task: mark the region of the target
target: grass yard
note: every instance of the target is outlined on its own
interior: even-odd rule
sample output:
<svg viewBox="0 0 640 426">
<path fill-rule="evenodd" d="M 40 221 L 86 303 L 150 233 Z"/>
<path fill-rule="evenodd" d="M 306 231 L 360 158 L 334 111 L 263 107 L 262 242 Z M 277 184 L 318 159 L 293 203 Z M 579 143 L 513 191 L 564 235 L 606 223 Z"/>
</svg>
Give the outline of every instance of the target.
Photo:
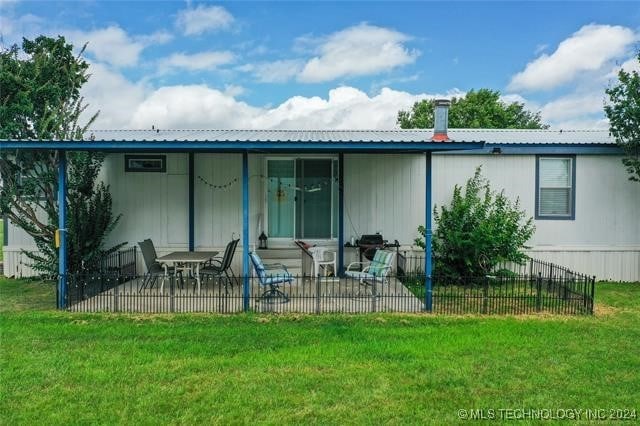
<svg viewBox="0 0 640 426">
<path fill-rule="evenodd" d="M 604 409 L 607 417 L 611 409 L 640 410 L 640 284 L 599 283 L 596 292 L 596 317 L 527 316 L 523 317 L 396 315 L 327 316 L 74 314 L 43 309 L 54 304 L 53 287 L 34 282 L 0 280 L 0 424 L 191 424 L 196 423 L 437 424 L 460 423 L 459 410 L 487 409 Z"/>
</svg>

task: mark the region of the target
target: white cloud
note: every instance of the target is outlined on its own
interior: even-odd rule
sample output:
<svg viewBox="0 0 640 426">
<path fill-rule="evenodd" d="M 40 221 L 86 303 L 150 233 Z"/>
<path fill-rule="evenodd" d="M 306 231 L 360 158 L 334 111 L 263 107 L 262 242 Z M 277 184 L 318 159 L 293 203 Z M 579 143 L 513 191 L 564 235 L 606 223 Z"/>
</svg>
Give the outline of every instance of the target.
<svg viewBox="0 0 640 426">
<path fill-rule="evenodd" d="M 173 40 L 174 36 L 170 32 L 163 30 L 157 31 L 151 34 L 147 35 L 138 36 L 136 39 L 141 42 L 146 46 L 147 45 L 160 44 L 164 44 L 172 40 Z"/>
<path fill-rule="evenodd" d="M 289 60 L 279 60 L 271 62 L 265 62 L 253 64 L 246 64 L 243 66 L 238 68 L 239 71 L 252 72 L 259 82 L 272 83 L 279 83 L 286 82 L 300 73 L 304 65 L 304 61 L 295 59 Z"/>
<path fill-rule="evenodd" d="M 118 67 L 134 66 L 138 63 L 140 55 L 143 49 L 153 44 L 161 44 L 171 40 L 172 36 L 168 33 L 160 31 L 149 35 L 131 36 L 118 25 L 112 25 L 108 27 L 91 31 L 86 31 L 70 30 L 63 32 L 77 48 L 88 42 L 86 52 L 92 55 L 98 60 L 109 64 Z"/>
<path fill-rule="evenodd" d="M 229 84 L 227 84 L 223 93 L 228 96 L 233 97 L 238 97 L 243 95 L 247 92 L 246 88 L 243 87 L 239 85 Z"/>
<path fill-rule="evenodd" d="M 229 64 L 235 60 L 234 55 L 228 51 L 209 51 L 192 54 L 175 53 L 160 61 L 160 68 L 165 72 L 166 72 L 172 69 L 182 69 L 192 71 L 211 70 L 223 65 Z"/>
<path fill-rule="evenodd" d="M 513 77 L 508 87 L 512 90 L 541 90 L 551 89 L 572 81 L 581 73 L 598 70 L 610 61 L 626 54 L 628 47 L 638 38 L 630 28 L 618 26 L 589 24 L 583 27 L 568 38 L 561 42 L 552 54 L 544 54 L 528 64 L 524 70 Z"/>
<path fill-rule="evenodd" d="M 360 24 L 335 33 L 322 40 L 317 40 L 320 44 L 317 50 L 317 55 L 308 61 L 298 76 L 298 80 L 302 82 L 322 82 L 334 80 L 338 78 L 353 76 L 369 75 L 391 70 L 397 67 L 413 63 L 420 54 L 415 50 L 410 50 L 403 44 L 411 38 L 395 30 L 364 24 Z"/>
<path fill-rule="evenodd" d="M 379 94 L 371 96 L 353 87 L 340 87 L 329 91 L 329 98 L 294 96 L 276 107 L 265 111 L 251 123 L 253 128 L 308 129 L 390 129 L 397 128 L 396 121 L 397 112 L 401 109 L 411 108 L 412 103 L 429 96 L 425 94 L 412 94 L 385 88 L 381 90 Z"/>
<path fill-rule="evenodd" d="M 617 65 L 607 74 L 603 77 L 607 80 L 612 79 L 616 79 L 617 81 L 618 76 L 618 72 L 622 69 L 629 73 L 634 71 L 640 73 L 640 62 L 637 57 L 635 54 L 634 56 L 625 61 L 621 64 Z"/>
<path fill-rule="evenodd" d="M 144 43 L 133 40 L 120 26 L 113 25 L 102 29 L 86 32 L 74 30 L 67 32 L 68 36 L 74 44 L 79 47 L 87 43 L 86 52 L 92 54 L 97 60 L 111 64 L 115 66 L 131 66 L 137 63 L 141 52 L 144 48 Z"/>
<path fill-rule="evenodd" d="M 0 34 L 7 45 L 10 45 L 15 43 L 20 44 L 23 36 L 29 38 L 42 33 L 42 30 L 45 20 L 38 16 L 29 13 L 15 17 L 10 13 L 7 14 L 0 14 Z"/>
<path fill-rule="evenodd" d="M 397 110 L 410 108 L 413 103 L 421 99 L 442 95 L 413 94 L 385 88 L 372 97 L 354 87 L 340 87 L 329 91 L 327 98 L 294 96 L 273 107 L 259 107 L 235 99 L 243 93 L 242 87 L 228 86 L 222 91 L 205 85 L 180 85 L 163 87 L 153 90 L 140 83 L 129 82 L 118 73 L 103 65 L 93 65 L 91 69 L 95 75 L 83 89 L 83 94 L 91 107 L 87 113 L 93 113 L 99 105 L 101 113 L 93 128 L 149 128 L 153 125 L 163 128 L 216 128 L 293 129 L 395 129 Z"/>
<path fill-rule="evenodd" d="M 191 8 L 178 12 L 176 22 L 176 26 L 182 31 L 184 35 L 198 35 L 207 32 L 211 32 L 230 28 L 234 21 L 234 17 L 224 8 L 220 6 L 207 6 L 201 5 L 195 8 Z"/>
<path fill-rule="evenodd" d="M 556 99 L 542 106 L 541 113 L 543 119 L 552 123 L 572 119 L 579 119 L 582 117 L 598 114 L 602 115 L 603 110 L 604 92 L 596 91 L 598 92 L 580 93 L 573 93 Z"/>
<path fill-rule="evenodd" d="M 149 128 L 153 125 L 163 128 L 238 128 L 263 129 L 397 129 L 396 120 L 397 112 L 411 107 L 415 102 L 426 98 L 464 96 L 462 91 L 455 89 L 443 94 L 410 93 L 391 89 L 386 86 L 372 96 L 354 87 L 345 86 L 334 88 L 325 96 L 293 96 L 274 106 L 260 106 L 237 100 L 246 90 L 240 86 L 228 85 L 220 89 L 203 84 L 167 86 L 153 89 L 140 82 L 130 82 L 117 71 L 103 64 L 93 64 L 90 70 L 93 76 L 81 91 L 91 106 L 87 114 L 100 108 L 101 112 L 94 128 Z M 515 93 L 507 94 L 502 97 L 503 102 L 523 102 L 529 110 L 541 110 L 543 121 L 551 124 L 552 128 L 607 128 L 602 111 L 603 94 L 597 90 L 582 93 L 573 93 L 551 101 L 538 108 L 535 103 Z"/>
<path fill-rule="evenodd" d="M 569 130 L 573 129 L 576 130 L 603 130 L 609 128 L 609 123 L 607 119 L 602 117 L 597 117 L 595 116 L 590 118 L 582 118 L 558 121 L 556 122 L 552 122 L 550 128 L 552 130 L 558 129 Z"/>
<path fill-rule="evenodd" d="M 247 122 L 260 113 L 259 109 L 238 101 L 223 92 L 204 85 L 180 85 L 160 88 L 151 93 L 145 100 L 138 105 L 131 121 L 131 128 L 149 128 L 153 125 L 162 128 L 239 128 L 246 127 Z"/>
<path fill-rule="evenodd" d="M 83 87 L 81 92 L 89 106 L 83 117 L 84 121 L 100 109 L 100 113 L 93 127 L 98 128 L 108 128 L 112 129 L 127 128 L 130 124 L 130 120 L 139 104 L 144 101 L 147 91 L 143 84 L 131 82 L 105 64 L 91 63 L 89 70 L 91 77 Z"/>
</svg>

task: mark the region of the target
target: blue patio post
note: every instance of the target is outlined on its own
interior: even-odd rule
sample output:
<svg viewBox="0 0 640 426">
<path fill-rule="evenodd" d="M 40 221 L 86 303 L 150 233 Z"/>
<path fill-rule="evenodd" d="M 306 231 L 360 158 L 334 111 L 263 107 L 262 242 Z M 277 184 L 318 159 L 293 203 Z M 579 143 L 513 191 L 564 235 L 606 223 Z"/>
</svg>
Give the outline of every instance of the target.
<svg viewBox="0 0 640 426">
<path fill-rule="evenodd" d="M 195 185 L 194 164 L 194 153 L 189 151 L 188 156 L 188 169 L 189 173 L 188 196 L 188 238 L 189 252 L 194 251 L 195 247 L 194 216 L 194 189 Z"/>
<path fill-rule="evenodd" d="M 338 171 L 338 207 L 339 211 L 338 214 L 338 271 L 335 272 L 341 278 L 344 274 L 344 154 L 339 152 Z"/>
<path fill-rule="evenodd" d="M 426 159 L 425 210 L 425 293 L 425 309 L 429 312 L 431 312 L 433 303 L 432 298 L 432 152 L 426 152 Z"/>
<path fill-rule="evenodd" d="M 58 152 L 59 159 L 58 166 L 58 200 L 59 218 L 58 222 L 59 244 L 59 261 L 58 270 L 59 274 L 58 283 L 58 299 L 57 304 L 59 309 L 66 309 L 67 293 L 67 263 L 66 230 L 66 194 L 67 190 L 66 169 L 66 152 L 60 149 Z"/>
<path fill-rule="evenodd" d="M 243 275 L 243 309 L 245 312 L 249 310 L 249 186 L 248 163 L 248 152 L 244 151 L 242 159 L 242 192 L 243 214 L 243 228 L 242 233 L 243 243 L 243 261 L 242 265 Z"/>
</svg>

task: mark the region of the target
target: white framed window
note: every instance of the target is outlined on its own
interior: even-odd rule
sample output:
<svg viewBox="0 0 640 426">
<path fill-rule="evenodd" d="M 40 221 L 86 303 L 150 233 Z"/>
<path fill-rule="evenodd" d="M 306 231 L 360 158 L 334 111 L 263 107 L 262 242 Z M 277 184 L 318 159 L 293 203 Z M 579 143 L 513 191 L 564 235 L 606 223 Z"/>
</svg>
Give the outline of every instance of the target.
<svg viewBox="0 0 640 426">
<path fill-rule="evenodd" d="M 567 220 L 575 220 L 575 156 L 541 156 L 536 157 L 536 219 Z"/>
</svg>

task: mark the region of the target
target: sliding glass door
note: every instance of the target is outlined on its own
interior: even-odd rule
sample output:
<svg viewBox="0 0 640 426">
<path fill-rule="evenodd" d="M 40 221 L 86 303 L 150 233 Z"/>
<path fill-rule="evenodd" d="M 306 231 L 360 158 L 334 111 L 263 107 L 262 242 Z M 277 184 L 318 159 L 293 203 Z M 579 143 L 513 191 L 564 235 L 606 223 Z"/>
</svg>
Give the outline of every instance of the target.
<svg viewBox="0 0 640 426">
<path fill-rule="evenodd" d="M 270 238 L 293 238 L 294 234 L 295 199 L 296 195 L 295 187 L 296 183 L 295 178 L 295 164 L 294 160 L 289 160 L 269 159 L 267 162 L 267 212 L 268 222 L 267 233 Z"/>
<path fill-rule="evenodd" d="M 332 211 L 332 159 L 299 159 L 296 161 L 297 179 L 296 218 L 296 239 L 331 239 Z"/>
<path fill-rule="evenodd" d="M 269 238 L 324 239 L 330 239 L 335 233 L 336 225 L 337 195 L 337 188 L 335 176 L 337 172 L 337 161 L 329 158 L 316 159 L 312 158 L 292 159 L 267 159 L 267 208 L 268 226 L 267 230 Z"/>
</svg>

